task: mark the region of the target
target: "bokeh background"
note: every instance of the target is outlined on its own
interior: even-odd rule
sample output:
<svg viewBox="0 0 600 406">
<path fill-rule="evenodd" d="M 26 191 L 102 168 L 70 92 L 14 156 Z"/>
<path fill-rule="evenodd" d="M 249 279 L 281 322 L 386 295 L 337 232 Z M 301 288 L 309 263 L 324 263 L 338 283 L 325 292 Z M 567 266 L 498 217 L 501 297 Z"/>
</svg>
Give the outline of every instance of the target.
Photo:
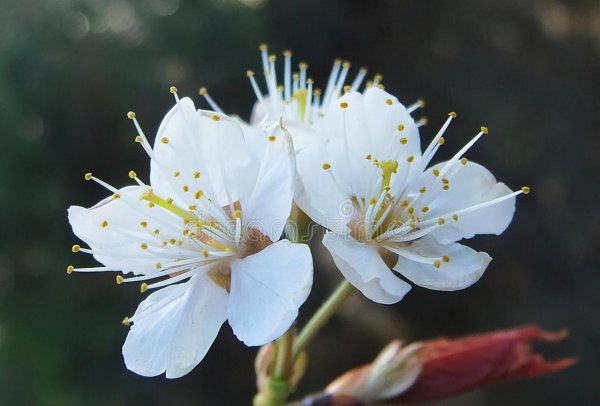
<svg viewBox="0 0 600 406">
<path fill-rule="evenodd" d="M 576 355 L 579 365 L 559 374 L 483 390 L 441 403 L 445 405 L 600 405 L 600 289 L 598 268 L 600 244 L 599 174 L 600 164 L 600 4 L 595 0 L 466 0 L 462 1 L 270 0 L 0 0 L 0 405 L 248 405 L 254 392 L 253 358 L 257 349 L 242 346 L 226 324 L 205 360 L 190 374 L 179 380 L 139 377 L 125 370 L 119 350 L 128 330 L 119 321 L 133 312 L 142 297 L 137 286 L 115 286 L 113 274 L 65 275 L 66 264 L 93 265 L 91 258 L 71 255 L 70 248 L 76 241 L 66 221 L 66 208 L 72 204 L 91 206 L 106 193 L 82 178 L 90 170 L 115 185 L 127 185 L 130 168 L 147 179 L 148 159 L 133 141 L 135 133 L 125 112 L 135 110 L 148 134 L 152 134 L 173 102 L 167 87 L 175 84 L 183 95 L 196 96 L 199 86 L 206 86 L 224 110 L 248 118 L 254 99 L 244 71 L 249 68 L 260 70 L 258 44 L 264 41 L 278 54 L 287 47 L 310 64 L 310 75 L 320 84 L 326 80 L 333 58 L 339 56 L 383 74 L 385 87 L 407 105 L 423 97 L 430 124 L 422 130 L 423 139 L 430 139 L 452 109 L 458 112 L 440 157 L 448 157 L 485 123 L 493 134 L 470 151 L 469 158 L 483 163 L 512 188 L 530 183 L 534 193 L 520 198 L 513 223 L 502 237 L 478 237 L 469 244 L 496 257 L 479 283 L 463 292 L 444 293 L 415 288 L 400 304 L 383 307 L 354 296 L 313 345 L 308 372 L 297 396 L 317 390 L 344 370 L 370 360 L 392 338 L 411 340 L 460 335 L 530 323 L 553 329 L 569 328 L 571 335 L 562 345 L 538 347 L 550 357 Z M 314 290 L 301 312 L 303 321 L 341 278 L 317 240 L 314 248 L 317 264 Z"/>
</svg>

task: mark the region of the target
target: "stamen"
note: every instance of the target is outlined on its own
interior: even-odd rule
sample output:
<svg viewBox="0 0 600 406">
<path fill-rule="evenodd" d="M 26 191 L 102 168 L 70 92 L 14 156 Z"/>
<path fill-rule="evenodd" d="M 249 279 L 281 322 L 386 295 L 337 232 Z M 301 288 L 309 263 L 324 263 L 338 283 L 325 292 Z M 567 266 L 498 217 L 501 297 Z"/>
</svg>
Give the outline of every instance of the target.
<svg viewBox="0 0 600 406">
<path fill-rule="evenodd" d="M 407 112 L 410 114 L 419 108 L 423 108 L 425 105 L 425 101 L 421 99 L 418 100 L 418 101 L 411 105 L 407 107 Z"/>
<path fill-rule="evenodd" d="M 291 58 L 292 54 L 289 50 L 285 50 L 283 54 L 285 58 L 284 63 L 284 100 L 288 103 L 291 99 Z"/>
<path fill-rule="evenodd" d="M 250 70 L 247 70 L 247 75 L 251 83 L 254 92 L 257 99 L 259 103 L 264 103 L 264 99 L 261 92 L 259 87 L 254 77 L 254 72 Z"/>
<path fill-rule="evenodd" d="M 359 88 L 367 73 L 367 69 L 363 67 L 364 68 L 360 68 L 359 72 L 356 76 L 351 86 L 350 91 L 358 91 Z"/>
<path fill-rule="evenodd" d="M 199 95 L 204 97 L 207 103 L 208 103 L 212 110 L 221 114 L 224 114 L 224 112 L 216 103 L 209 94 L 206 88 L 202 86 L 199 90 Z"/>
<path fill-rule="evenodd" d="M 525 186 L 520 190 L 516 191 L 489 201 L 477 204 L 454 212 L 452 215 L 452 220 L 458 221 L 460 215 L 475 211 L 494 205 L 518 195 L 528 193 L 529 188 Z M 426 225 L 434 223 L 440 221 L 435 219 L 430 219 L 419 223 L 422 225 Z M 444 218 L 450 216 L 449 213 L 440 217 Z"/>
</svg>

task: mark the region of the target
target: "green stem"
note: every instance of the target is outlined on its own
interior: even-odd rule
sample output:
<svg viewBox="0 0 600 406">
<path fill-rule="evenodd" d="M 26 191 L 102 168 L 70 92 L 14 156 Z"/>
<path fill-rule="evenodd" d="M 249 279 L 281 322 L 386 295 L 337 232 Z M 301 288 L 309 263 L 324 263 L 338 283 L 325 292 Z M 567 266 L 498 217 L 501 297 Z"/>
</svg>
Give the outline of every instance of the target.
<svg viewBox="0 0 600 406">
<path fill-rule="evenodd" d="M 293 326 L 282 336 L 276 340 L 276 361 L 274 369 L 274 376 L 276 379 L 287 380 L 289 377 L 293 361 L 292 354 L 295 333 Z"/>
<path fill-rule="evenodd" d="M 345 279 L 312 317 L 296 338 L 293 348 L 293 359 L 295 359 L 310 343 L 319 331 L 337 311 L 351 294 L 354 292 L 354 287 Z"/>
</svg>

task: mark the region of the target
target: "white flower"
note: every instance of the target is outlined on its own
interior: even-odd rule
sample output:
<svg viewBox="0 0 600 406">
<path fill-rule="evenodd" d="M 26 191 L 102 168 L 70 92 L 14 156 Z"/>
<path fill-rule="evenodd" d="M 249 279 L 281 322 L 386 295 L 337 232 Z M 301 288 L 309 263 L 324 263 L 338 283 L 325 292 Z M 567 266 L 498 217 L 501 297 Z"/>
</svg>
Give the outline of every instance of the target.
<svg viewBox="0 0 600 406">
<path fill-rule="evenodd" d="M 323 240 L 344 276 L 367 297 L 379 303 L 396 303 L 409 291 L 410 285 L 398 277 L 390 268 L 419 286 L 439 290 L 455 290 L 467 287 L 480 278 L 491 259 L 486 253 L 475 251 L 456 242 L 479 234 L 501 234 L 513 217 L 516 195 L 529 192 L 528 187 L 513 193 L 504 183 L 497 183 L 493 175 L 482 166 L 468 161 L 463 155 L 488 130 L 484 128 L 448 161 L 427 168 L 436 151 L 444 142 L 442 135 L 456 114 L 451 113 L 447 121 L 422 154 L 417 126 L 409 114 L 417 106 L 406 108 L 394 97 L 379 88 L 370 87 L 363 93 L 349 92 L 331 104 L 316 127 L 316 143 L 299 152 L 295 160 L 304 190 L 295 198 L 298 205 L 315 221 L 329 229 Z"/>
<path fill-rule="evenodd" d="M 268 134 L 243 132 L 236 121 L 224 115 L 196 109 L 190 98 L 179 99 L 173 89 L 177 103 L 163 120 L 152 149 L 133 114 L 129 113 L 139 133 L 136 139 L 151 157 L 150 185 L 146 185 L 131 171 L 130 175 L 139 185 L 116 189 L 88 173 L 85 179 L 97 181 L 114 194 L 88 210 L 74 205 L 69 210 L 69 220 L 76 235 L 88 244 L 90 248 L 73 247 L 74 252 L 81 251 L 93 254 L 104 267 L 75 269 L 71 265 L 67 271 L 119 271 L 136 275 L 128 278 L 118 275 L 117 283 L 142 281 L 141 290 L 160 288 L 141 303 L 133 316 L 123 321 L 132 325 L 122 350 L 127 367 L 140 375 L 153 376 L 166 372 L 168 378 L 179 377 L 189 372 L 203 359 L 224 321 L 228 320 L 236 336 L 249 346 L 262 345 L 277 338 L 286 331 L 297 317 L 299 307 L 307 298 L 312 282 L 312 260 L 308 246 L 279 240 L 291 209 L 293 193 L 292 183 L 294 170 L 289 138 L 279 126 L 273 126 Z"/>
</svg>

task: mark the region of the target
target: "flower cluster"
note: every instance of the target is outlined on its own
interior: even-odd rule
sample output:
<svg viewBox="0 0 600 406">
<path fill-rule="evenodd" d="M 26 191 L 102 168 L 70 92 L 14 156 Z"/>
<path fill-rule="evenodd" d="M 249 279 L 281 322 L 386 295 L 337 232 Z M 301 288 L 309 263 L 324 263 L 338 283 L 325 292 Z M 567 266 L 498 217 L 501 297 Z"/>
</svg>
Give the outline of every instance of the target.
<svg viewBox="0 0 600 406">
<path fill-rule="evenodd" d="M 262 92 L 253 72 L 246 72 L 257 98 L 250 123 L 226 116 L 203 87 L 200 92 L 213 110 L 197 110 L 189 98 L 179 99 L 176 88 L 170 88 L 177 102 L 164 118 L 152 145 L 132 112 L 128 114 L 138 132 L 136 140 L 150 157 L 150 180 L 146 184 L 132 171 L 129 176 L 136 184 L 117 189 L 88 172 L 84 178 L 104 186 L 111 195 L 90 209 L 74 206 L 67 211 L 74 233 L 90 247 L 73 246 L 73 251 L 90 253 L 105 266 L 90 268 L 68 267 L 67 272 L 117 271 L 116 283 L 140 282 L 142 292 L 155 289 L 123 323 L 131 326 L 122 351 L 128 368 L 140 375 L 178 377 L 187 373 L 202 360 L 226 319 L 241 342 L 255 347 L 276 340 L 291 327 L 312 286 L 312 260 L 308 246 L 281 239 L 294 202 L 314 221 L 327 229 L 323 241 L 344 277 L 371 300 L 387 304 L 398 302 L 411 288 L 400 276 L 420 286 L 440 290 L 463 289 L 479 279 L 492 259 L 485 253 L 475 251 L 457 242 L 478 234 L 500 234 L 512 220 L 516 195 L 529 192 L 527 186 L 513 192 L 481 165 L 468 161 L 464 154 L 489 130 L 484 127 L 448 161 L 430 165 L 438 149 L 444 144 L 444 133 L 457 114 L 452 113 L 423 152 L 420 144 L 419 127 L 425 123 L 410 116 L 423 102 L 406 107 L 381 87 L 379 74 L 360 91 L 367 72 L 362 68 L 348 86 L 349 62 L 336 61 L 324 91 L 314 88 L 305 63 L 300 63 L 298 73 L 292 73 L 291 52 L 285 51 L 283 85 L 278 84 L 274 56 L 269 56 L 265 46 L 260 46 L 267 94 Z"/>
</svg>

